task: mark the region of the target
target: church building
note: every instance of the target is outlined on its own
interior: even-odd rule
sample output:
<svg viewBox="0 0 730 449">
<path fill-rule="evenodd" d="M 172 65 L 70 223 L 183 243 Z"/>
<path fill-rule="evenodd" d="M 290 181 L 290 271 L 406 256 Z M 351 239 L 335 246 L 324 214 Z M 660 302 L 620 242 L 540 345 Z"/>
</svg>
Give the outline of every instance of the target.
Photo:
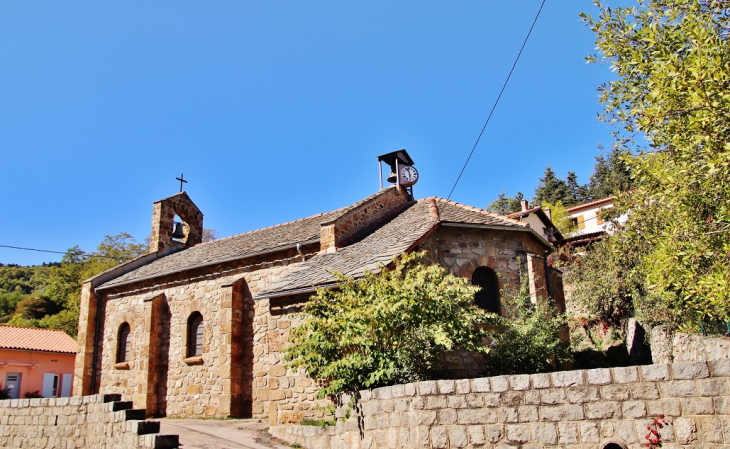
<svg viewBox="0 0 730 449">
<path fill-rule="evenodd" d="M 519 275 L 528 276 L 534 300 L 546 300 L 549 294 L 560 307 L 563 303 L 561 273 L 548 267 L 545 259 L 554 247 L 525 222 L 435 197 L 415 200 L 411 187 L 419 177 L 408 154 L 404 150 L 380 156 L 391 168 L 390 185 L 348 207 L 202 244 L 203 215 L 185 191 L 153 203 L 150 253 L 87 280 L 82 286 L 78 342 L 79 347 L 74 374 L 74 395 L 119 393 L 133 400 L 135 408 L 146 408 L 148 416 L 217 417 L 268 417 L 272 424 L 294 423 L 317 414 L 317 385 L 302 372 L 292 372 L 282 360 L 282 350 L 286 347 L 290 329 L 301 322 L 300 309 L 317 288 L 336 287 L 335 271 L 354 278 L 389 265 L 395 255 L 426 249 L 430 260 L 483 288 L 475 297 L 476 305 L 501 314 L 500 289 L 519 284 Z M 455 376 L 478 376 L 480 365 L 471 360 L 453 364 Z"/>
</svg>

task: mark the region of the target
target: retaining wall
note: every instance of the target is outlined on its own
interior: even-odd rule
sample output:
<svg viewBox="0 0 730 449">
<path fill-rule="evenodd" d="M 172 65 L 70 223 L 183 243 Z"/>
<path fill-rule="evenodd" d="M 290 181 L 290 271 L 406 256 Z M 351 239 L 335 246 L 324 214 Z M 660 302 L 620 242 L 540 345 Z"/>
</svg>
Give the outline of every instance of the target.
<svg viewBox="0 0 730 449">
<path fill-rule="evenodd" d="M 132 403 L 121 401 L 121 395 L 95 395 L 91 396 L 64 398 L 17 399 L 0 401 L 0 447 L 27 448 L 178 448 L 178 435 L 159 435 L 160 421 L 145 421 L 145 409 L 132 409 Z"/>
<path fill-rule="evenodd" d="M 654 327 L 651 333 L 651 343 L 653 362 L 658 363 L 703 361 L 721 360 L 730 358 L 730 337 L 709 337 L 695 334 L 673 333 L 661 327 Z"/>
<path fill-rule="evenodd" d="M 505 376 L 459 380 L 430 381 L 382 388 L 360 392 L 361 420 L 354 416 L 331 427 L 288 425 L 272 427 L 270 432 L 283 440 L 310 448 L 354 449 L 375 448 L 516 448 L 531 449 L 559 447 L 565 449 L 603 448 L 611 442 L 630 448 L 646 448 L 647 425 L 662 413 L 672 423 L 660 431 L 664 448 L 727 448 L 730 443 L 730 360 L 709 362 L 682 363 L 570 371 L 545 374 Z"/>
</svg>

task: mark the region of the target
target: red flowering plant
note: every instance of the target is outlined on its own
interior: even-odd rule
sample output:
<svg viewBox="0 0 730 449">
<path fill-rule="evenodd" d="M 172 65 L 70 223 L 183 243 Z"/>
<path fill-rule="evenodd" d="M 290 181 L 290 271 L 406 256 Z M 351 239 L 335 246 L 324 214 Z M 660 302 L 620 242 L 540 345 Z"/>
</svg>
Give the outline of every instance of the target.
<svg viewBox="0 0 730 449">
<path fill-rule="evenodd" d="M 662 447 L 661 436 L 659 430 L 670 423 L 664 419 L 664 415 L 660 413 L 658 419 L 654 419 L 652 423 L 647 426 L 648 433 L 645 435 L 646 443 L 646 447 L 653 449 L 655 448 Z"/>
</svg>

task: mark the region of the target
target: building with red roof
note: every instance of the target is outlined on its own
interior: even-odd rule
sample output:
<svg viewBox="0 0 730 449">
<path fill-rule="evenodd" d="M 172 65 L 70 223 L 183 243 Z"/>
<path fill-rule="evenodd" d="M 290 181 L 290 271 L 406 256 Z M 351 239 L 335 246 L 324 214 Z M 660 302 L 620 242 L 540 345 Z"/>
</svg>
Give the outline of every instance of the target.
<svg viewBox="0 0 730 449">
<path fill-rule="evenodd" d="M 36 393 L 42 397 L 65 397 L 71 395 L 74 364 L 77 351 L 77 342 L 65 333 L 57 330 L 0 325 L 0 381 L 2 388 L 6 388 L 11 398 L 23 398 Z"/>
</svg>

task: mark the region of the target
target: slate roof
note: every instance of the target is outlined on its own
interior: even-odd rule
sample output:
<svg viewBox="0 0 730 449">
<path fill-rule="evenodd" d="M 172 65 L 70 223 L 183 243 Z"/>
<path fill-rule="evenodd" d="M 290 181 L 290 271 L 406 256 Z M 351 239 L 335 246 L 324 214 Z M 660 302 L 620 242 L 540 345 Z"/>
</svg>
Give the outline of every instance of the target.
<svg viewBox="0 0 730 449">
<path fill-rule="evenodd" d="M 525 224 L 487 211 L 438 198 L 427 198 L 407 205 L 395 212 L 383 222 L 366 230 L 365 235 L 354 239 L 352 243 L 331 254 L 318 254 L 292 270 L 279 282 L 267 288 L 266 292 L 295 289 L 334 281 L 331 271 L 337 271 L 354 278 L 363 274 L 365 270 L 376 270 L 379 264 L 388 264 L 394 255 L 404 252 L 415 242 L 435 226 L 436 222 L 465 223 L 506 227 L 525 228 Z M 334 211 L 198 245 L 160 258 L 98 286 L 103 289 L 209 265 L 241 259 L 263 253 L 292 247 L 299 243 L 305 244 L 318 242 L 320 237 L 320 224 L 329 222 L 378 195 L 381 191 L 348 207 Z M 438 210 L 437 218 L 433 216 L 432 203 Z"/>
<path fill-rule="evenodd" d="M 148 264 L 102 284 L 97 288 L 108 288 L 131 282 L 162 276 L 177 272 L 253 256 L 263 253 L 294 247 L 298 243 L 307 244 L 319 241 L 320 235 L 320 224 L 335 219 L 351 209 L 365 202 L 382 193 L 380 191 L 350 206 L 326 213 L 322 213 L 301 219 L 260 229 L 202 244 L 162 257 Z"/>
<path fill-rule="evenodd" d="M 0 349 L 30 350 L 59 353 L 65 353 L 76 354 L 78 346 L 76 340 L 59 330 L 20 327 L 4 325 L 0 325 Z"/>
<path fill-rule="evenodd" d="M 367 271 L 378 272 L 380 266 L 388 265 L 393 257 L 406 251 L 424 237 L 440 222 L 478 224 L 520 229 L 524 229 L 526 225 L 490 212 L 438 198 L 426 198 L 410 204 L 407 208 L 391 217 L 361 240 L 344 248 L 338 248 L 336 252 L 316 255 L 288 272 L 282 279 L 257 293 L 257 298 L 278 295 L 299 290 L 306 290 L 316 285 L 328 285 L 338 281 L 332 272 L 337 272 L 349 277 L 359 278 Z M 436 216 L 432 213 L 432 204 L 438 211 Z"/>
</svg>

